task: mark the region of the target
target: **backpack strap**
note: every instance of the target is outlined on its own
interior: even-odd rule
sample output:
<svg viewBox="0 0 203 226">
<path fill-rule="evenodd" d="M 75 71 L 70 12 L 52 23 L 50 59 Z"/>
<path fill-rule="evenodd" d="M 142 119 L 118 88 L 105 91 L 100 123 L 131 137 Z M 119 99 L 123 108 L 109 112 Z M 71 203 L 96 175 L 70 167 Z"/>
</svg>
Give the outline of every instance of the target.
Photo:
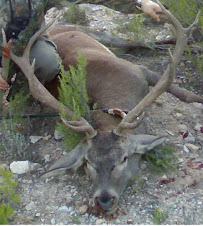
<svg viewBox="0 0 203 226">
<path fill-rule="evenodd" d="M 30 19 L 32 16 L 32 8 L 31 4 L 32 6 L 31 0 L 28 0 L 28 5 L 29 9 Z"/>
<path fill-rule="evenodd" d="M 11 15 L 11 22 L 14 23 L 14 13 L 12 5 L 11 0 L 9 0 L 10 7 Z"/>
</svg>

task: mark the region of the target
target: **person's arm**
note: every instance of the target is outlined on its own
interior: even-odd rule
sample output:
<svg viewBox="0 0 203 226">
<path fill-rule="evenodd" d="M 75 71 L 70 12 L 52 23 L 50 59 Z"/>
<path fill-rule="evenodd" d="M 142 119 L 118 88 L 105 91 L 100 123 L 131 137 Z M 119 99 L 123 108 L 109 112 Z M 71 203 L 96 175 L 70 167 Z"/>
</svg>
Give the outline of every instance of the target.
<svg viewBox="0 0 203 226">
<path fill-rule="evenodd" d="M 150 0 L 135 0 L 138 5 L 140 5 L 140 7 L 145 14 L 149 16 L 154 20 L 156 21 L 160 21 L 160 19 L 157 13 L 162 13 L 162 11 L 159 5 L 156 3 Z"/>
</svg>

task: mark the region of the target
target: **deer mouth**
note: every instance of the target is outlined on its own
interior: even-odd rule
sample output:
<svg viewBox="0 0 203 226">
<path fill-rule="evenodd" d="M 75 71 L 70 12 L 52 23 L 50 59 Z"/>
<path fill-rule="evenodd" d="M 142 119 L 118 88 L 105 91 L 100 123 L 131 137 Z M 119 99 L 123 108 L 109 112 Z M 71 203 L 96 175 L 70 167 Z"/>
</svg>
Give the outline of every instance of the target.
<svg viewBox="0 0 203 226">
<path fill-rule="evenodd" d="M 101 205 L 100 203 L 96 202 L 93 208 L 95 210 L 93 211 L 99 212 L 105 215 L 110 215 L 114 213 L 115 213 L 115 212 L 117 209 L 117 203 L 115 203 L 109 208 L 107 208 Z"/>
<path fill-rule="evenodd" d="M 114 213 L 116 210 L 118 205 L 118 201 L 117 197 L 112 195 L 109 193 L 105 191 L 103 191 L 99 196 L 95 196 L 94 199 L 94 207 L 93 207 L 97 212 L 101 212 L 101 213 L 109 215 Z"/>
</svg>

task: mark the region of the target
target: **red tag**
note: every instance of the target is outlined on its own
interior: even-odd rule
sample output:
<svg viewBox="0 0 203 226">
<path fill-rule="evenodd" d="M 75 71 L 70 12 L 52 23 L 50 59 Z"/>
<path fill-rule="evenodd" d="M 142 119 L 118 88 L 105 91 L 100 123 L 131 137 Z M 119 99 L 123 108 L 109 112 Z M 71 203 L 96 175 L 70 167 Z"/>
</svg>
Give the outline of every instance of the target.
<svg viewBox="0 0 203 226">
<path fill-rule="evenodd" d="M 10 39 L 6 46 L 4 48 L 3 53 L 3 57 L 7 59 L 10 58 L 10 49 L 12 44 L 12 40 Z"/>
</svg>

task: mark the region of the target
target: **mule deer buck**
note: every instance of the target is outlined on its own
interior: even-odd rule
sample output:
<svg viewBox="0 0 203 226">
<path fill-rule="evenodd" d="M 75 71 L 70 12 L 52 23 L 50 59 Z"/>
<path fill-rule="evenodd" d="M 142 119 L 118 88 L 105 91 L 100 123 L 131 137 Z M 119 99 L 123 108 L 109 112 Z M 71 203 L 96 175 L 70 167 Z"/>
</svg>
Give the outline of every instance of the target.
<svg viewBox="0 0 203 226">
<path fill-rule="evenodd" d="M 192 27 L 197 23 L 197 19 L 189 28 L 183 28 L 176 18 L 158 2 L 168 20 L 171 22 L 175 29 L 177 36 L 176 46 L 173 55 L 169 50 L 170 63 L 162 76 L 155 73 L 142 66 L 139 66 L 122 59 L 117 58 L 111 51 L 84 33 L 77 31 L 70 31 L 68 26 L 56 27 L 49 30 L 52 40 L 58 45 L 58 52 L 62 60 L 65 69 L 68 70 L 70 64 L 76 66 L 78 49 L 87 59 L 87 77 L 86 84 L 87 90 L 91 103 L 96 103 L 98 108 L 92 115 L 92 125 L 82 117 L 78 117 L 78 121 L 69 121 L 62 119 L 68 128 L 78 132 L 82 132 L 86 134 L 85 138 L 71 151 L 65 156 L 57 161 L 43 176 L 50 176 L 59 174 L 60 171 L 73 170 L 77 170 L 81 165 L 85 164 L 94 183 L 93 206 L 98 210 L 107 214 L 112 214 L 117 208 L 119 198 L 126 186 L 128 181 L 135 177 L 141 155 L 152 149 L 165 141 L 166 137 L 162 137 L 147 135 L 144 123 L 144 112 L 160 94 L 166 91 L 170 92 L 181 100 L 187 102 L 198 102 L 203 103 L 203 98 L 172 84 L 174 77 L 176 68 L 179 63 Z M 46 26 L 36 33 L 30 40 L 21 58 L 14 55 L 12 51 L 10 53 L 11 59 L 21 68 L 28 80 L 32 95 L 38 100 L 44 104 L 60 112 L 61 110 L 61 104 L 38 80 L 34 74 L 34 62 L 30 66 L 29 57 L 30 49 L 36 38 L 44 32 L 48 26 Z M 114 113 L 118 112 L 123 118 L 110 115 L 103 112 L 99 109 L 107 109 L 113 109 Z M 62 106 L 68 117 L 72 116 L 73 112 L 65 106 Z M 149 92 L 149 86 L 155 87 Z"/>
</svg>

